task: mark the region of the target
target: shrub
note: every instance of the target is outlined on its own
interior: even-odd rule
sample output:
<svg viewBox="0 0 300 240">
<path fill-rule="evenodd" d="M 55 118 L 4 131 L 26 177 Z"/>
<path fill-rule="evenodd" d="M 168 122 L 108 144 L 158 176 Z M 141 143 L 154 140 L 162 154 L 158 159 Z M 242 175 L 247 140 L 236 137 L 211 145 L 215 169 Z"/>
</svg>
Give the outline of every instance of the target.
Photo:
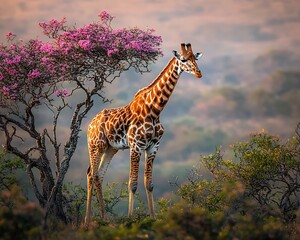
<svg viewBox="0 0 300 240">
<path fill-rule="evenodd" d="M 39 206 L 35 203 L 27 200 L 21 192 L 20 187 L 15 186 L 9 191 L 2 191 L 0 194 L 0 239 L 40 239 L 41 233 L 41 226 L 42 222 L 43 214 Z"/>
<path fill-rule="evenodd" d="M 288 232 L 296 234 L 298 233 L 296 229 L 299 224 L 299 217 L 298 215 L 300 203 L 300 145 L 299 124 L 295 137 L 283 144 L 278 137 L 271 135 L 263 131 L 259 133 L 252 134 L 248 141 L 238 143 L 230 146 L 234 152 L 230 153 L 236 158 L 233 160 L 225 160 L 220 148 L 217 148 L 216 152 L 206 156 L 202 156 L 199 167 L 192 168 L 187 178 L 187 182 L 179 187 L 178 193 L 188 204 L 192 204 L 195 208 L 200 207 L 212 214 L 223 214 L 223 222 L 221 232 L 226 236 L 230 233 L 239 238 L 246 239 L 250 236 L 269 239 L 287 237 Z M 203 165 L 208 171 L 210 180 L 206 180 L 203 176 Z"/>
</svg>

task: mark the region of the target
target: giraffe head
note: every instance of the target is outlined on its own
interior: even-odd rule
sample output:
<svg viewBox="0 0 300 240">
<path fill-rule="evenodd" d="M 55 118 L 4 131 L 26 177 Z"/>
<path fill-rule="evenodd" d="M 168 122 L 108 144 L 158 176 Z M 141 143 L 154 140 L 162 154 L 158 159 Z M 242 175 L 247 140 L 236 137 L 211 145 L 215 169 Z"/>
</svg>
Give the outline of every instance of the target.
<svg viewBox="0 0 300 240">
<path fill-rule="evenodd" d="M 196 76 L 194 77 L 201 78 L 202 76 L 202 74 L 196 62 L 202 55 L 202 53 L 198 53 L 194 54 L 191 47 L 191 45 L 189 42 L 188 44 L 182 43 L 181 46 L 181 53 L 179 54 L 178 55 L 177 51 L 173 51 L 174 54 L 176 59 L 179 61 L 181 71 L 184 71 L 188 73 L 193 74 Z"/>
</svg>

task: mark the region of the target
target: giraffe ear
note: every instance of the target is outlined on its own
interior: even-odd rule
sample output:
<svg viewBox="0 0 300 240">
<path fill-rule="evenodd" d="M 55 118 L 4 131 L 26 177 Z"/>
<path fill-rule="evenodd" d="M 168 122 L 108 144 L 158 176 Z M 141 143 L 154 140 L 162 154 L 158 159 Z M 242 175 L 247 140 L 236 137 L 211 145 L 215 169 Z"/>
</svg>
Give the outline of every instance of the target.
<svg viewBox="0 0 300 240">
<path fill-rule="evenodd" d="M 180 60 L 180 56 L 177 51 L 174 50 L 172 51 L 175 57 L 179 60 Z"/>
<path fill-rule="evenodd" d="M 197 61 L 201 56 L 202 58 L 203 53 L 197 53 L 196 52 L 195 57 Z"/>
</svg>

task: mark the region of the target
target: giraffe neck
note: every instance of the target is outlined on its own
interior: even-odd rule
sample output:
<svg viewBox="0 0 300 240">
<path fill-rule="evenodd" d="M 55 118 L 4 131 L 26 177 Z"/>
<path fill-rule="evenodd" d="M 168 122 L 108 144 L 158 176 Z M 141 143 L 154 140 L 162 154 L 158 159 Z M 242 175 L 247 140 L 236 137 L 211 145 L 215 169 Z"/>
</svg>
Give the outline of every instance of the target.
<svg viewBox="0 0 300 240">
<path fill-rule="evenodd" d="M 172 58 L 167 65 L 159 75 L 146 89 L 144 98 L 145 100 L 144 104 L 150 113 L 151 117 L 157 118 L 160 114 L 160 113 L 164 108 L 168 101 L 176 85 L 182 71 L 181 72 L 180 66 L 180 62 L 176 58 Z"/>
</svg>

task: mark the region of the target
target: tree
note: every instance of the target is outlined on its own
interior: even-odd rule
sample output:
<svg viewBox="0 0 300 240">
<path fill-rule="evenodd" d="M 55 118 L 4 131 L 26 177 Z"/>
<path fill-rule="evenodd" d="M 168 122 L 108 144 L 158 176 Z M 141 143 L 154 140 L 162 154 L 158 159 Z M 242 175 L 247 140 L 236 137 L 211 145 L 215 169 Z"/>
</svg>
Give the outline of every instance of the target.
<svg viewBox="0 0 300 240">
<path fill-rule="evenodd" d="M 26 42 L 20 40 L 16 42 L 16 36 L 11 33 L 7 34 L 9 45 L 0 44 L 0 130 L 4 133 L 6 150 L 22 159 L 27 167 L 27 172 L 35 194 L 41 207 L 46 209 L 46 218 L 50 214 L 66 222 L 68 221 L 68 216 L 65 212 L 67 202 L 63 194 L 62 186 L 72 158 L 76 148 L 83 119 L 91 109 L 95 99 L 101 99 L 107 101 L 102 90 L 105 84 L 110 83 L 128 69 L 133 68 L 140 73 L 149 71 L 149 63 L 154 62 L 162 53 L 159 47 L 162 41 L 161 37 L 153 35 L 154 29 L 144 31 L 137 28 L 112 29 L 111 23 L 114 18 L 104 11 L 99 14 L 100 21 L 92 23 L 80 28 L 66 25 L 65 18 L 60 21 L 54 20 L 39 24 L 49 41 L 45 42 L 37 39 L 32 39 Z M 61 124 L 68 126 L 68 132 L 63 137 Z M 72 111 L 72 117 L 68 119 L 68 111 Z M 39 176 L 33 173 L 33 169 L 37 169 Z"/>
<path fill-rule="evenodd" d="M 216 152 L 202 158 L 201 162 L 208 171 L 211 179 L 210 182 L 203 178 L 203 169 L 196 167 L 192 170 L 188 176 L 187 183 L 179 187 L 178 194 L 190 203 L 204 207 L 212 212 L 225 211 L 229 219 L 235 213 L 249 214 L 258 221 L 263 221 L 269 217 L 273 217 L 279 219 L 283 222 L 288 223 L 295 221 L 297 214 L 300 208 L 300 122 L 297 127 L 295 136 L 284 144 L 278 137 L 268 134 L 263 131 L 258 133 L 252 134 L 248 141 L 238 143 L 231 146 L 233 150 L 232 155 L 236 157 L 235 161 L 224 159 L 221 149 L 218 148 Z"/>
</svg>

